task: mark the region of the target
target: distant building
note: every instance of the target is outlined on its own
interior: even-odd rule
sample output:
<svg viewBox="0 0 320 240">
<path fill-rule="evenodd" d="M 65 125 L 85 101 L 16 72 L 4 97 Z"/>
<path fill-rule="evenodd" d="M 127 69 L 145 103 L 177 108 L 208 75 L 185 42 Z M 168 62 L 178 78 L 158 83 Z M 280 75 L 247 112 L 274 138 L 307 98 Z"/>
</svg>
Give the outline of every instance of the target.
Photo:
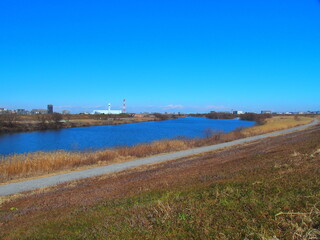
<svg viewBox="0 0 320 240">
<path fill-rule="evenodd" d="M 261 114 L 271 114 L 273 112 L 269 110 L 263 110 L 262 109 Z"/>
<path fill-rule="evenodd" d="M 9 110 L 4 108 L 0 108 L 0 114 L 11 114 L 16 113 L 12 110 Z"/>
<path fill-rule="evenodd" d="M 238 114 L 236 115 L 243 114 L 245 113 L 242 111 L 241 111 L 235 110 L 237 111 L 233 111 L 233 114 Z"/>
<path fill-rule="evenodd" d="M 109 110 L 111 111 L 107 110 L 95 110 L 91 113 L 94 114 L 120 114 L 123 112 L 120 110 Z"/>
<path fill-rule="evenodd" d="M 305 112 L 305 114 L 319 114 L 320 112 L 318 111 L 309 111 Z"/>
<path fill-rule="evenodd" d="M 18 115 L 29 115 L 30 113 L 30 112 L 24 109 L 17 109 L 16 112 Z"/>
<path fill-rule="evenodd" d="M 49 104 L 47 107 L 47 112 L 48 114 L 52 114 L 53 112 L 53 105 Z"/>
<path fill-rule="evenodd" d="M 108 109 L 106 110 L 95 110 L 91 113 L 94 114 L 121 114 L 122 112 L 122 110 L 111 110 L 111 105 L 109 102 L 108 107 Z"/>
<path fill-rule="evenodd" d="M 36 114 L 47 114 L 48 113 L 47 109 L 32 109 L 31 112 L 31 114 L 35 115 Z"/>
<path fill-rule="evenodd" d="M 62 114 L 70 114 L 70 111 L 68 110 L 64 110 L 63 109 Z"/>
</svg>

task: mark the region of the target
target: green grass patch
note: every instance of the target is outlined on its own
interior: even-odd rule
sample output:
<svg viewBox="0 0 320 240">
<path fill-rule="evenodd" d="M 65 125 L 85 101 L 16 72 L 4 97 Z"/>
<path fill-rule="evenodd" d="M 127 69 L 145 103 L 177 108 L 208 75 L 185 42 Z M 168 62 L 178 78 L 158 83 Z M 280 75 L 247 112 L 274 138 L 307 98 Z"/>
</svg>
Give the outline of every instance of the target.
<svg viewBox="0 0 320 240">
<path fill-rule="evenodd" d="M 18 233 L 17 239 L 162 239 L 275 239 L 291 239 L 295 236 L 302 236 L 294 239 L 309 239 L 308 235 L 316 235 L 320 225 L 319 210 L 319 199 L 320 195 L 318 175 L 312 174 L 304 175 L 304 171 L 286 174 L 280 178 L 277 173 L 261 177 L 262 171 L 254 176 L 247 176 L 246 180 L 242 179 L 212 184 L 208 186 L 193 186 L 180 189 L 149 191 L 134 197 L 108 201 L 89 208 L 75 210 L 69 215 L 49 220 L 35 226 L 31 229 L 25 230 L 23 236 Z"/>
</svg>

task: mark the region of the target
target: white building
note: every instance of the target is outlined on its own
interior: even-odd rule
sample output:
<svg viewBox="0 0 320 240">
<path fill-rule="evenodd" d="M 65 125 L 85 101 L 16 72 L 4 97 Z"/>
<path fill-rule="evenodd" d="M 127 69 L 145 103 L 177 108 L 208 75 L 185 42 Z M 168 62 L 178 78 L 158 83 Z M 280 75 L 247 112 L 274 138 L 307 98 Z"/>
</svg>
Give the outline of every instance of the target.
<svg viewBox="0 0 320 240">
<path fill-rule="evenodd" d="M 263 110 L 262 109 L 261 114 L 272 114 L 272 111 L 270 110 Z"/>
<path fill-rule="evenodd" d="M 121 114 L 122 112 L 122 110 L 111 110 L 111 105 L 109 102 L 108 107 L 108 109 L 106 110 L 93 110 L 92 114 Z"/>
<path fill-rule="evenodd" d="M 237 115 L 241 114 L 245 114 L 243 113 L 245 112 L 237 110 L 232 112 L 234 113 L 232 114 L 239 114 Z"/>
</svg>

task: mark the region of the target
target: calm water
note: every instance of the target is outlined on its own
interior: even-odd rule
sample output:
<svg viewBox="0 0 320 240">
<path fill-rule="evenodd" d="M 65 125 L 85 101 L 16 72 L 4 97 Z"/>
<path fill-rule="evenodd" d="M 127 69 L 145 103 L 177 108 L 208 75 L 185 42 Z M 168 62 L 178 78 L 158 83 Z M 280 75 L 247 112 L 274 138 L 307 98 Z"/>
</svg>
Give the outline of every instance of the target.
<svg viewBox="0 0 320 240">
<path fill-rule="evenodd" d="M 35 132 L 10 134 L 0 135 L 0 154 L 5 155 L 15 153 L 22 153 L 38 151 L 48 151 L 61 149 L 74 151 L 85 150 L 94 150 L 109 147 L 128 145 L 133 145 L 163 139 L 169 139 L 183 136 L 192 138 L 199 137 L 205 137 L 205 129 L 209 128 L 229 132 L 241 126 L 246 127 L 253 126 L 255 122 L 236 120 L 237 119 L 227 120 L 217 120 L 195 117 L 152 122 L 134 123 L 129 124 L 73 128 L 57 130 L 39 131 Z"/>
</svg>

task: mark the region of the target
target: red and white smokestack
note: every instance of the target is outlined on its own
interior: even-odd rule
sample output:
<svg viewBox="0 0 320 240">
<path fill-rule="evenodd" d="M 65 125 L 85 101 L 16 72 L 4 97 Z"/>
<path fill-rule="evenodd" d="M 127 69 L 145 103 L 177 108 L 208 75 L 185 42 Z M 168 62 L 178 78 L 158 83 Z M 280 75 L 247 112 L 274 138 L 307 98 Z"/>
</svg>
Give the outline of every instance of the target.
<svg viewBox="0 0 320 240">
<path fill-rule="evenodd" d="M 126 113 L 126 99 L 123 99 L 123 108 L 122 113 Z"/>
</svg>

